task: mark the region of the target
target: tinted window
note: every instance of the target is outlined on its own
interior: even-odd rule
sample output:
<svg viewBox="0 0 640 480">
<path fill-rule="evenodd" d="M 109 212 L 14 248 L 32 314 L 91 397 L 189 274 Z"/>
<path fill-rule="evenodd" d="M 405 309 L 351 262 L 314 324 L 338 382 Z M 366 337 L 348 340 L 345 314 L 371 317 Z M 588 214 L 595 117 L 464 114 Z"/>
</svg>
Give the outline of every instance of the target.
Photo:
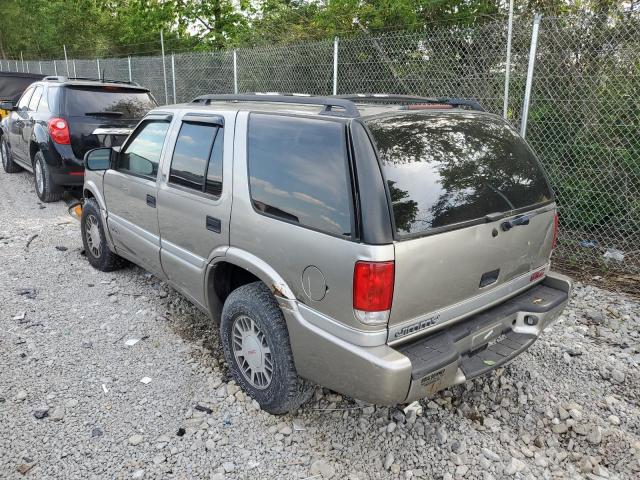
<svg viewBox="0 0 640 480">
<path fill-rule="evenodd" d="M 25 91 L 19 101 L 17 105 L 18 110 L 19 109 L 26 109 L 29 103 L 31 97 L 34 90 L 31 86 L 30 88 Z"/>
<path fill-rule="evenodd" d="M 217 132 L 213 148 L 211 154 L 207 171 L 206 192 L 218 196 L 222 194 L 223 155 L 224 130 L 220 127 Z"/>
<path fill-rule="evenodd" d="M 37 111 L 38 105 L 42 96 L 43 91 L 43 87 L 41 86 L 37 86 L 30 100 L 29 105 L 29 110 L 33 111 Z"/>
<path fill-rule="evenodd" d="M 169 122 L 159 121 L 150 121 L 143 124 L 137 131 L 134 138 L 128 145 L 123 153 L 119 156 L 117 169 L 131 174 L 153 178 L 156 177 L 164 140 L 169 126 Z"/>
<path fill-rule="evenodd" d="M 37 108 L 38 113 L 39 112 L 50 112 L 48 98 L 48 93 L 47 91 L 43 91 L 43 93 Z"/>
<path fill-rule="evenodd" d="M 337 235 L 351 235 L 350 201 L 345 146 L 345 128 L 342 123 L 320 120 L 253 114 L 249 121 L 248 150 L 251 196 L 254 207 L 261 212 L 289 221 Z"/>
<path fill-rule="evenodd" d="M 448 113 L 444 115 L 416 113 L 372 120 L 367 123 L 377 145 L 390 192 L 397 233 L 402 234 L 420 233 L 430 229 L 481 218 L 490 213 L 512 211 L 552 200 L 552 194 L 542 171 L 532 152 L 518 134 L 500 118 L 466 113 Z"/>
<path fill-rule="evenodd" d="M 221 194 L 222 166 L 222 160 L 221 155 L 216 158 L 215 153 L 221 154 L 222 136 L 222 130 L 216 125 L 211 124 L 183 123 L 175 146 L 170 173 L 170 182 L 188 187 L 200 191 L 205 191 L 205 176 L 208 184 L 217 181 L 215 188 L 207 187 L 206 191 L 217 195 Z"/>
<path fill-rule="evenodd" d="M 123 88 L 113 87 L 90 88 L 67 87 L 66 94 L 66 110 L 68 115 L 73 116 L 84 116 L 84 115 L 113 117 L 127 119 L 138 119 L 144 116 L 150 110 L 157 106 L 148 92 Z"/>
</svg>

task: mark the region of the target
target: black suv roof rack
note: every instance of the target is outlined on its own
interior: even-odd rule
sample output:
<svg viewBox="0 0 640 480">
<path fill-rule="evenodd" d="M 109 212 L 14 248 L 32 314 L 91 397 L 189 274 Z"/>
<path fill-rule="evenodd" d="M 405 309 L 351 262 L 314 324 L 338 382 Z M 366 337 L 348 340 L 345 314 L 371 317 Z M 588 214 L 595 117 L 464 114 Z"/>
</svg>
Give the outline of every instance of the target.
<svg viewBox="0 0 640 480">
<path fill-rule="evenodd" d="M 427 104 L 432 105 L 447 105 L 453 107 L 466 107 L 472 110 L 482 111 L 486 111 L 477 100 L 473 99 L 450 98 L 446 97 L 439 98 L 435 98 L 407 95 L 383 94 L 352 94 L 348 95 L 340 95 L 336 97 L 348 100 L 353 102 L 362 101 L 366 102 L 393 103 Z"/>
<path fill-rule="evenodd" d="M 106 83 L 123 84 L 128 85 L 139 86 L 138 82 L 131 81 L 117 80 L 105 79 L 86 77 L 69 77 L 63 76 L 57 75 L 59 76 L 47 76 L 42 79 L 45 81 L 57 81 L 61 82 L 70 81 L 89 81 L 93 82 Z"/>
<path fill-rule="evenodd" d="M 274 94 L 268 93 L 264 94 L 260 93 L 252 94 L 223 94 L 205 95 L 195 98 L 191 103 L 200 103 L 208 105 L 212 102 L 220 101 L 233 102 L 257 102 L 280 103 L 323 106 L 326 108 L 319 114 L 352 118 L 358 118 L 360 114 L 355 104 L 351 101 L 347 99 L 336 97 L 313 96 L 301 94 L 284 94 L 280 93 Z"/>
</svg>

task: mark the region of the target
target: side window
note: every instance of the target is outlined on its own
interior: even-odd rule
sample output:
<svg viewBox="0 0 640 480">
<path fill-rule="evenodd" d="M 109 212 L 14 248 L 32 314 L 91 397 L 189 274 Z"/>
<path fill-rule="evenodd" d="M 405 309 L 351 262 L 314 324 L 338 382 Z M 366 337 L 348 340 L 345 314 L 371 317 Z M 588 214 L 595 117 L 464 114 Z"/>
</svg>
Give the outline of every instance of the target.
<svg viewBox="0 0 640 480">
<path fill-rule="evenodd" d="M 139 128 L 134 137 L 128 144 L 125 149 L 119 156 L 117 170 L 134 175 L 139 176 L 147 177 L 155 179 L 157 173 L 163 145 L 169 126 L 169 122 L 165 121 L 147 121 Z"/>
<path fill-rule="evenodd" d="M 17 109 L 20 110 L 25 110 L 28 106 L 30 100 L 33 93 L 34 89 L 35 88 L 31 87 L 24 92 L 17 105 Z"/>
<path fill-rule="evenodd" d="M 48 93 L 50 93 L 46 91 L 42 91 L 42 96 L 38 105 L 37 110 L 39 112 L 44 112 L 48 113 L 50 112 L 48 99 Z"/>
<path fill-rule="evenodd" d="M 208 165 L 205 189 L 206 192 L 215 196 L 220 196 L 222 192 L 223 154 L 224 134 L 224 128 L 218 128 Z"/>
<path fill-rule="evenodd" d="M 43 91 L 43 87 L 41 86 L 37 86 L 31 98 L 29 103 L 28 108 L 31 111 L 36 111 L 39 103 L 42 96 Z"/>
<path fill-rule="evenodd" d="M 173 155 L 170 172 L 169 183 L 183 186 L 197 191 L 204 192 L 219 196 L 222 190 L 222 151 L 223 129 L 217 125 L 208 123 L 184 122 L 179 133 Z"/>
<path fill-rule="evenodd" d="M 251 198 L 254 208 L 261 213 L 338 236 L 351 236 L 351 205 L 346 147 L 345 127 L 341 122 L 259 114 L 252 114 L 250 118 L 248 140 L 248 163 Z"/>
</svg>

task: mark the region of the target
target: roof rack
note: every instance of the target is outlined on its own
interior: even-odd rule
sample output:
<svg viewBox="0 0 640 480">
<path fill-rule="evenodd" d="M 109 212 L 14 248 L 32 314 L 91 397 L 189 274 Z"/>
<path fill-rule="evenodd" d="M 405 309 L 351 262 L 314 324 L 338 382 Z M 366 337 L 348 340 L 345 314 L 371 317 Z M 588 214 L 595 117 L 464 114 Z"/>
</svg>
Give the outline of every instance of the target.
<svg viewBox="0 0 640 480">
<path fill-rule="evenodd" d="M 201 103 L 208 105 L 212 102 L 220 101 L 233 102 L 257 102 L 278 103 L 325 106 L 324 110 L 319 114 L 326 115 L 354 118 L 359 117 L 360 114 L 355 104 L 351 101 L 347 99 L 336 97 L 331 97 L 313 96 L 301 94 L 285 94 L 279 93 L 275 94 L 269 93 L 266 94 L 258 93 L 252 94 L 227 94 L 205 95 L 195 98 L 191 103 Z"/>
<path fill-rule="evenodd" d="M 473 99 L 449 98 L 445 97 L 439 98 L 435 98 L 407 95 L 381 94 L 352 94 L 348 95 L 340 95 L 336 97 L 354 102 L 359 101 L 382 102 L 395 102 L 419 104 L 421 103 L 433 105 L 447 105 L 453 107 L 466 107 L 472 110 L 482 111 L 486 111 L 477 100 Z"/>
<path fill-rule="evenodd" d="M 117 80 L 105 79 L 86 77 L 69 77 L 57 75 L 58 76 L 47 76 L 43 78 L 43 80 L 64 82 L 69 80 L 73 81 L 74 80 L 87 81 L 105 83 L 124 84 L 138 86 L 140 85 L 136 82 L 132 81 Z"/>
</svg>

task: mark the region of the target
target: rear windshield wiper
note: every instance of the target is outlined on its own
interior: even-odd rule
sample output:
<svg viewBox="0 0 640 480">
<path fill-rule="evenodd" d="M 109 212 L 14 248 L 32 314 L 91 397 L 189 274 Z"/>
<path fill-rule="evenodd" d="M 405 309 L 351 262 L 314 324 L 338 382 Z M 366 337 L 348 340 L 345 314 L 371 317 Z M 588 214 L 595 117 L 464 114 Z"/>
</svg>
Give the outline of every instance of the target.
<svg viewBox="0 0 640 480">
<path fill-rule="evenodd" d="M 124 113 L 123 112 L 113 111 L 104 111 L 100 112 L 87 112 L 83 115 L 88 116 L 117 116 L 119 117 L 124 115 Z"/>
</svg>

